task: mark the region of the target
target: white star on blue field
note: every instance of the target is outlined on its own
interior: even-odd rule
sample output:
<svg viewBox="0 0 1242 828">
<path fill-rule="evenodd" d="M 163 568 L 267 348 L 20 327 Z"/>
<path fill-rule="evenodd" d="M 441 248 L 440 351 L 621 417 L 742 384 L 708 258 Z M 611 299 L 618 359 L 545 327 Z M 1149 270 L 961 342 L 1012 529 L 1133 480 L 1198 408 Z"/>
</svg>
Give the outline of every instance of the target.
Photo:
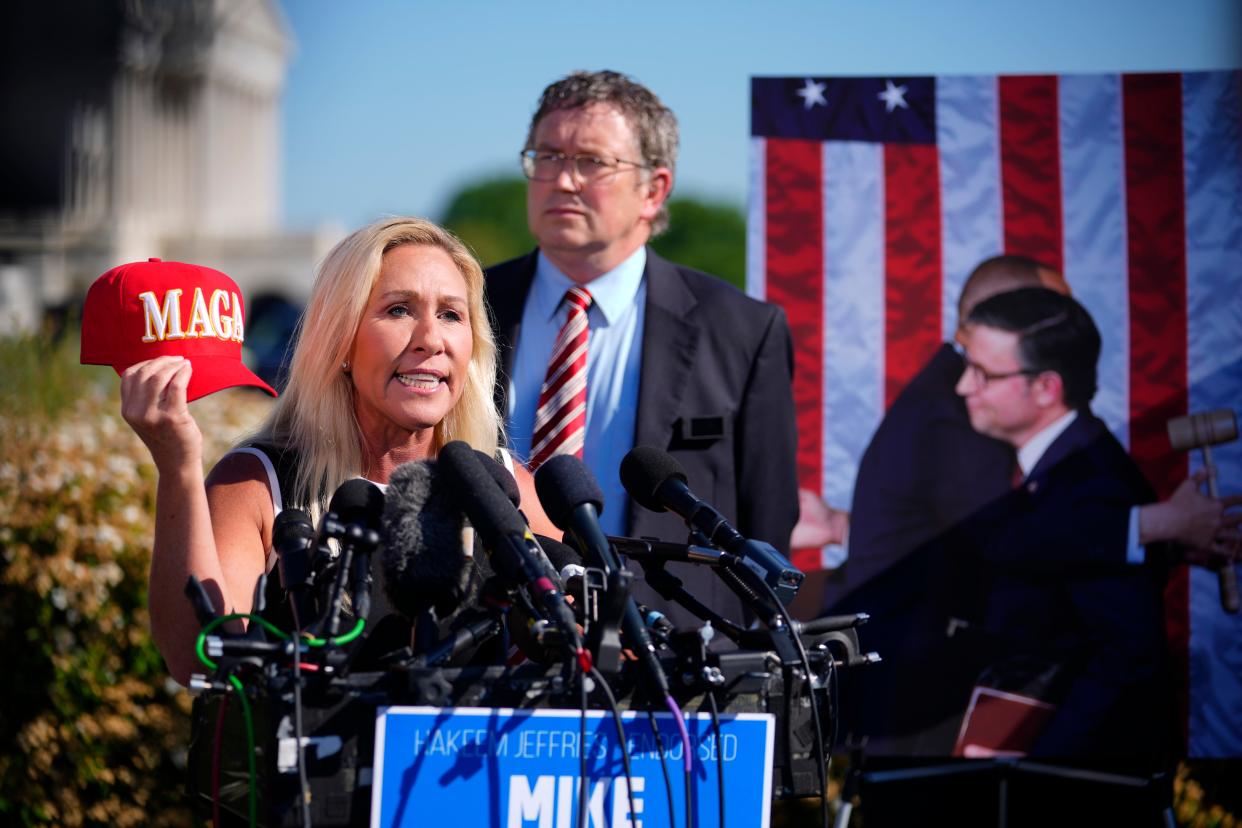
<svg viewBox="0 0 1242 828">
<path fill-rule="evenodd" d="M 907 91 L 907 86 L 903 85 L 899 86 L 895 85 L 891 80 L 885 80 L 886 86 L 885 90 L 877 95 L 880 100 L 884 101 L 886 108 L 886 112 L 891 113 L 897 108 L 909 108 L 904 96 Z"/>
<path fill-rule="evenodd" d="M 805 82 L 805 86 L 796 93 L 804 99 L 805 110 L 809 110 L 817 104 L 827 106 L 827 102 L 824 96 L 824 92 L 826 88 L 826 84 L 821 82 L 816 82 L 808 78 Z"/>
</svg>

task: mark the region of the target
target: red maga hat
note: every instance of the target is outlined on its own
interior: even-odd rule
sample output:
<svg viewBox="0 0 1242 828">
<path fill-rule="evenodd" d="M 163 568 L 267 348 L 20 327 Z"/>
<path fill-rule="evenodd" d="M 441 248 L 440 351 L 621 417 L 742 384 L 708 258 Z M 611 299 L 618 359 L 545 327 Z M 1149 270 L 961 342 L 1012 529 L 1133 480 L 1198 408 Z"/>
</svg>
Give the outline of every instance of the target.
<svg viewBox="0 0 1242 828">
<path fill-rule="evenodd" d="M 120 265 L 101 275 L 89 289 L 83 310 L 80 363 L 112 366 L 119 375 L 133 364 L 164 355 L 183 356 L 192 362 L 192 374 L 187 390 L 187 402 L 232 386 L 255 386 L 275 396 L 276 392 L 243 364 L 241 358 L 244 335 L 244 315 L 241 293 L 234 281 L 223 273 L 204 266 L 154 259 Z"/>
</svg>

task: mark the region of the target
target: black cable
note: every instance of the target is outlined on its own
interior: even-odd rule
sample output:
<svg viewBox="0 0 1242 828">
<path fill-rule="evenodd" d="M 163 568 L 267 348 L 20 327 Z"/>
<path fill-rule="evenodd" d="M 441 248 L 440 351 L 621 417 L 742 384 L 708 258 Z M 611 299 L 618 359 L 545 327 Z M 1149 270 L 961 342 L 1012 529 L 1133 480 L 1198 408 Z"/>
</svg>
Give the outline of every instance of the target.
<svg viewBox="0 0 1242 828">
<path fill-rule="evenodd" d="M 810 693 L 810 704 L 814 728 L 814 743 L 817 760 L 817 767 L 821 789 L 821 815 L 824 828 L 830 828 L 831 822 L 828 804 L 827 767 L 820 716 L 814 695 L 813 677 L 808 656 L 800 637 L 795 630 L 793 620 L 788 611 L 770 586 L 763 579 L 756 579 L 766 592 L 777 609 L 796 648 L 805 671 L 807 686 Z M 785 696 L 788 704 L 790 694 L 787 689 Z"/>
<path fill-rule="evenodd" d="M 715 737 L 717 756 L 716 767 L 717 771 L 718 791 L 719 827 L 724 828 L 725 824 L 725 798 L 723 744 L 720 726 L 719 712 L 714 690 L 709 690 L 705 695 L 710 712 L 713 730 Z"/>
<path fill-rule="evenodd" d="M 222 822 L 220 816 L 220 766 L 223 736 L 223 730 L 230 694 L 224 693 L 221 697 L 214 733 L 211 756 L 211 797 L 213 826 L 220 826 Z"/>
<path fill-rule="evenodd" d="M 631 760 L 620 711 L 611 689 L 598 669 L 592 666 L 589 671 L 604 693 L 611 711 L 618 736 L 624 771 L 627 782 L 627 793 L 630 809 L 630 823 L 637 822 L 637 813 L 633 796 L 633 780 L 631 770 Z"/>
<path fill-rule="evenodd" d="M 784 709 L 781 718 L 784 724 L 785 761 L 788 775 L 787 780 L 792 791 L 794 775 L 794 727 L 792 722 L 794 689 L 792 683 L 794 676 L 794 669 L 782 665 L 782 679 L 785 684 L 783 696 Z"/>
<path fill-rule="evenodd" d="M 588 805 L 588 781 L 586 733 L 586 723 L 588 702 L 586 682 L 587 677 L 584 672 L 580 677 L 580 718 L 579 763 L 580 767 L 579 794 L 579 810 L 577 824 L 579 828 L 585 828 Z"/>
<path fill-rule="evenodd" d="M 688 766 L 685 770 L 685 794 L 686 816 L 686 824 L 687 828 L 694 828 L 695 822 L 694 815 L 692 789 L 693 777 L 693 772 Z"/>
<path fill-rule="evenodd" d="M 675 805 L 671 785 L 671 780 L 666 761 L 664 745 L 653 709 L 647 708 L 648 719 L 655 739 L 656 747 L 659 755 L 666 792 L 666 796 L 669 812 L 669 828 L 675 828 Z"/>
<path fill-rule="evenodd" d="M 294 727 L 297 750 L 296 754 L 300 794 L 300 806 L 303 828 L 311 828 L 312 824 L 310 804 L 311 795 L 304 754 L 304 730 L 300 662 L 300 650 L 302 631 L 296 603 L 290 598 L 291 614 L 294 626 L 293 633 L 294 642 L 298 645 L 293 654 L 294 710 Z"/>
<path fill-rule="evenodd" d="M 838 704 L 838 676 L 835 659 L 830 651 L 825 648 L 825 653 L 828 658 L 828 664 L 829 670 L 826 690 L 829 706 L 829 737 L 826 749 L 827 754 L 826 763 L 830 764 L 832 756 L 832 749 L 839 735 Z"/>
</svg>

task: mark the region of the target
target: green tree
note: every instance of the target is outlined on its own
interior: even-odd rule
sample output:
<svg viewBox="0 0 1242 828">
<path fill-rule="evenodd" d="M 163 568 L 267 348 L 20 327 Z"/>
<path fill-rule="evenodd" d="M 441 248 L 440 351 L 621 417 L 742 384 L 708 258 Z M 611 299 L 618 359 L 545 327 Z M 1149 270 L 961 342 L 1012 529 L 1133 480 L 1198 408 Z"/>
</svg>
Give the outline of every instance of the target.
<svg viewBox="0 0 1242 828">
<path fill-rule="evenodd" d="M 494 177 L 466 185 L 452 197 L 441 222 L 466 242 L 486 267 L 525 253 L 536 245 L 527 227 L 525 203 L 526 182 L 518 177 Z M 670 229 L 653 242 L 654 249 L 669 259 L 720 276 L 741 289 L 745 285 L 745 221 L 742 212 L 733 205 L 678 196 L 670 202 Z"/>
<path fill-rule="evenodd" d="M 673 261 L 719 276 L 740 289 L 745 289 L 746 255 L 746 230 L 744 216 L 739 209 L 727 203 L 703 201 L 692 197 L 677 197 L 670 202 L 670 222 L 668 230 L 653 241 L 652 246 L 659 254 Z"/>
<path fill-rule="evenodd" d="M 526 253 L 536 245 L 527 227 L 525 203 L 526 181 L 519 177 L 494 177 L 466 185 L 453 196 L 440 222 L 461 238 L 474 252 L 484 266 L 489 266 Z"/>
</svg>

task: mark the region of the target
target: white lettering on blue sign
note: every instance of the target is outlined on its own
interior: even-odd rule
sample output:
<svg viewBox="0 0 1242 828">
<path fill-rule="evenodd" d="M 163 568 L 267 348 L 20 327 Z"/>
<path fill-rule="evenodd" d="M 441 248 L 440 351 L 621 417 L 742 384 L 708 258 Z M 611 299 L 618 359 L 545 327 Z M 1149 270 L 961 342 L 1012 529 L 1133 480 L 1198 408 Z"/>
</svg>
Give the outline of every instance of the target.
<svg viewBox="0 0 1242 828">
<path fill-rule="evenodd" d="M 578 801 L 580 777 L 544 775 L 537 776 L 532 787 L 530 778 L 524 775 L 512 775 L 509 782 L 507 828 L 527 828 L 532 821 L 539 828 L 571 828 Z M 645 778 L 634 776 L 632 790 L 625 776 L 598 780 L 590 785 L 587 828 L 642 828 L 641 814 L 644 810 L 644 802 L 640 795 L 645 789 Z M 609 788 L 612 793 L 612 807 L 611 820 L 606 822 L 604 804 Z M 629 811 L 631 794 L 634 800 L 634 812 Z"/>
</svg>

